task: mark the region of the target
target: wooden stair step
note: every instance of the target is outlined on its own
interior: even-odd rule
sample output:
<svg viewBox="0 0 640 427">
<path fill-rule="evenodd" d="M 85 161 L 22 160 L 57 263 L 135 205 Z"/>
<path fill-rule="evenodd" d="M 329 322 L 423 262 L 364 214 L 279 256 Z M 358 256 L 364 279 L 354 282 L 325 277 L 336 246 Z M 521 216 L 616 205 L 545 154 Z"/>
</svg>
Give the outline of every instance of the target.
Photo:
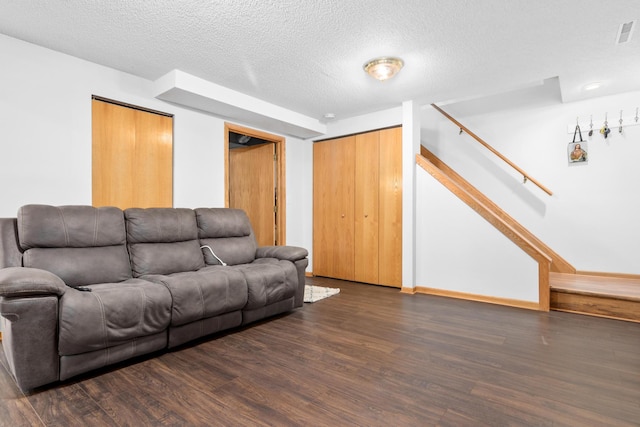
<svg viewBox="0 0 640 427">
<path fill-rule="evenodd" d="M 629 321 L 640 322 L 640 279 L 578 274 L 550 273 L 551 309 Z"/>
</svg>

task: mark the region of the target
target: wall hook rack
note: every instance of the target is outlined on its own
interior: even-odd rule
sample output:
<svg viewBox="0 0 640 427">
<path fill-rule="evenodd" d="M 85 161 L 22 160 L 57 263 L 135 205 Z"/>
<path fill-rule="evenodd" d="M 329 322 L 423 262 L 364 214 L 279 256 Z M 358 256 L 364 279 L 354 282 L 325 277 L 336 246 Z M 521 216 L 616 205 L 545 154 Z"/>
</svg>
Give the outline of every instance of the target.
<svg viewBox="0 0 640 427">
<path fill-rule="evenodd" d="M 597 114 L 588 114 L 577 116 L 576 123 L 567 124 L 567 134 L 573 134 L 577 125 L 584 129 L 588 129 L 592 130 L 594 126 L 594 123 L 604 123 L 603 128 L 608 126 L 608 112 L 604 112 Z M 618 122 L 618 130 L 621 135 L 624 129 L 633 126 L 640 126 L 640 107 L 633 107 L 635 108 L 621 109 L 620 112 L 620 116 Z M 589 136 L 593 136 L 593 132 L 588 132 Z M 625 113 L 626 110 L 630 113 Z"/>
</svg>

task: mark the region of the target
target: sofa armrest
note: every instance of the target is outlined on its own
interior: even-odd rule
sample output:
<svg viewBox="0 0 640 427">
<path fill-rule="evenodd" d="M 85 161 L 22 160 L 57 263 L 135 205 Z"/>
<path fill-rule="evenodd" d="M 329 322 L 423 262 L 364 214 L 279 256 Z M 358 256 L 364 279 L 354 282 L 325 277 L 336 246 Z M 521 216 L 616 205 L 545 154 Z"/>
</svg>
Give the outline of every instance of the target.
<svg viewBox="0 0 640 427">
<path fill-rule="evenodd" d="M 65 293 L 67 286 L 59 277 L 45 270 L 21 267 L 9 267 L 0 270 L 0 320 L 3 332 L 2 344 L 7 362 L 7 367 L 15 379 L 20 389 L 26 391 L 59 380 L 59 362 L 57 340 L 59 298 Z"/>
<path fill-rule="evenodd" d="M 274 258 L 282 260 L 288 260 L 294 262 L 306 258 L 308 255 L 308 251 L 304 248 L 293 246 L 265 246 L 257 248 L 256 254 L 256 258 Z"/>
<path fill-rule="evenodd" d="M 21 267 L 9 267 L 0 270 L 0 297 L 10 298 L 17 297 L 52 295 L 62 296 L 65 292 L 67 287 L 62 279 L 50 272 L 40 269 Z"/>
</svg>

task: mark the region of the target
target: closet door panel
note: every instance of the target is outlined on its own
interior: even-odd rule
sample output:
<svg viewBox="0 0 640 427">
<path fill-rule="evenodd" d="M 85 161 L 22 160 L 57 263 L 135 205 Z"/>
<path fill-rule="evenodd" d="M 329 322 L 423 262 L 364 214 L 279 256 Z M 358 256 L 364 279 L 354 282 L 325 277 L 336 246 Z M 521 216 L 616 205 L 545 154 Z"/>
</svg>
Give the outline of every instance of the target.
<svg viewBox="0 0 640 427">
<path fill-rule="evenodd" d="M 355 157 L 355 136 L 328 141 L 314 143 L 314 233 L 313 270 L 316 275 L 338 278 L 348 280 L 354 280 L 354 205 L 355 177 L 354 171 Z"/>
<path fill-rule="evenodd" d="M 379 284 L 397 287 L 402 287 L 402 127 L 380 130 L 380 166 L 379 181 L 380 185 L 379 236 L 378 254 L 379 258 Z"/>
<path fill-rule="evenodd" d="M 380 160 L 379 143 L 379 132 L 371 132 L 363 134 L 356 135 L 355 185 L 355 281 L 370 283 L 378 283 L 379 276 L 378 271 L 378 234 L 379 222 L 378 218 L 379 204 L 379 164 Z"/>
<path fill-rule="evenodd" d="M 92 206 L 116 206 L 122 209 L 133 207 L 171 207 L 173 198 L 173 117 L 141 110 L 96 99 L 92 99 Z"/>
</svg>

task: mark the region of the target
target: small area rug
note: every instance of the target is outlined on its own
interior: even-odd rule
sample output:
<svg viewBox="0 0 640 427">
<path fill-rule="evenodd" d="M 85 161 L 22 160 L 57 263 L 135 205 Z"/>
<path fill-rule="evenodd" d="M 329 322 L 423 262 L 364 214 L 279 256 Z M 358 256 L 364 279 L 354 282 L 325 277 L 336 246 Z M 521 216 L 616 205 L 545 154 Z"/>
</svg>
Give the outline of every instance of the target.
<svg viewBox="0 0 640 427">
<path fill-rule="evenodd" d="M 321 287 L 317 286 L 305 285 L 305 289 L 304 300 L 305 303 L 311 303 L 327 298 L 340 292 L 340 288 L 333 288 Z"/>
</svg>

